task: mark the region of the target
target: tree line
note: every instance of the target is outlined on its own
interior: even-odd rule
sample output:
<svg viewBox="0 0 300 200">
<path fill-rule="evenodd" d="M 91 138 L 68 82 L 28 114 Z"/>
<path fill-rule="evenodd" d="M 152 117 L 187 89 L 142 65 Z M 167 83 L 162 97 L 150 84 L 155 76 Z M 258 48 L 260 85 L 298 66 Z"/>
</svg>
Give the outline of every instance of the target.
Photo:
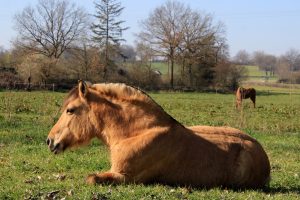
<svg viewBox="0 0 300 200">
<path fill-rule="evenodd" d="M 95 0 L 95 13 L 87 13 L 83 8 L 64 0 L 39 0 L 35 6 L 28 6 L 14 16 L 15 28 L 18 34 L 14 40 L 12 50 L 0 50 L 0 67 L 2 82 L 21 81 L 31 83 L 74 83 L 78 78 L 94 82 L 123 82 L 147 89 L 180 88 L 192 89 L 219 88 L 232 90 L 236 89 L 246 72 L 238 65 L 247 63 L 243 57 L 247 57 L 247 52 L 239 52 L 232 63 L 230 60 L 225 34 L 225 26 L 220 22 L 216 22 L 211 14 L 195 10 L 184 4 L 177 1 L 168 1 L 154 9 L 140 24 L 141 30 L 136 36 L 135 46 L 127 45 L 122 33 L 131 27 L 124 27 L 124 20 L 120 19 L 122 12 L 125 8 L 116 0 Z M 259 63 L 259 55 L 263 55 L 263 61 L 257 65 L 263 67 L 271 67 L 272 59 L 269 55 L 270 61 L 266 61 L 267 55 L 258 52 L 256 58 Z M 156 63 L 168 63 L 163 66 L 168 69 L 168 74 L 162 74 L 157 67 Z M 286 60 L 282 59 L 281 65 L 285 65 Z"/>
<path fill-rule="evenodd" d="M 282 55 L 278 56 L 266 53 L 263 51 L 256 51 L 251 54 L 245 50 L 241 50 L 237 52 L 235 56 L 233 57 L 232 62 L 239 65 L 255 65 L 259 67 L 261 71 L 264 71 L 266 77 L 278 76 L 280 82 L 291 83 L 295 83 L 300 84 L 300 51 L 296 49 L 291 48 Z"/>
</svg>

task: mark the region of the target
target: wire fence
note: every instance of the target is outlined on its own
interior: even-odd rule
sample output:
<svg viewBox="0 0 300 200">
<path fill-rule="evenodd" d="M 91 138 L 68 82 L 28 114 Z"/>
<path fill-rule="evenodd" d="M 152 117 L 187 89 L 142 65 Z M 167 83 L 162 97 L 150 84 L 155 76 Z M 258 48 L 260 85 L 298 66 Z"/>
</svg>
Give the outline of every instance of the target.
<svg viewBox="0 0 300 200">
<path fill-rule="evenodd" d="M 0 89 L 11 90 L 25 90 L 29 91 L 34 90 L 48 90 L 53 91 L 68 90 L 72 88 L 76 85 L 76 83 L 72 84 L 68 83 L 34 83 L 16 82 L 7 82 L 5 83 L 0 83 Z"/>
<path fill-rule="evenodd" d="M 34 91 L 38 90 L 57 91 L 67 91 L 71 89 L 77 85 L 77 80 L 72 83 L 68 82 L 68 83 L 62 81 L 61 83 L 33 83 L 13 81 L 6 82 L 0 82 L 0 90 L 7 90 Z M 248 87 L 250 86 L 256 88 L 258 95 L 265 94 L 269 94 L 267 95 L 280 93 L 295 94 L 300 94 L 300 84 L 293 84 L 271 83 L 266 83 L 249 82 L 242 84 Z M 235 91 L 229 91 L 225 89 L 217 88 L 206 88 L 196 89 L 190 88 L 180 85 L 176 85 L 172 88 L 167 85 L 163 85 L 159 87 L 153 88 L 149 88 L 137 85 L 133 86 L 142 89 L 146 91 L 161 91 L 194 92 L 203 92 L 223 93 L 235 93 Z"/>
</svg>

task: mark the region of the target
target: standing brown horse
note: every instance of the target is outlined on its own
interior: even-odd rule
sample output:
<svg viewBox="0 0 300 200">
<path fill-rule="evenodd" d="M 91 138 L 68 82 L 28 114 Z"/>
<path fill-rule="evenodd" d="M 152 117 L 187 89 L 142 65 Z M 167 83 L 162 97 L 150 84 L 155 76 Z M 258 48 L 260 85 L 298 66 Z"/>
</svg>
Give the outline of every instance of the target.
<svg viewBox="0 0 300 200">
<path fill-rule="evenodd" d="M 253 103 L 253 107 L 255 108 L 256 95 L 256 90 L 253 88 L 246 88 L 240 87 L 237 89 L 236 96 L 236 108 L 240 108 L 242 104 L 242 100 L 245 99 L 250 98 Z"/>
<path fill-rule="evenodd" d="M 79 86 L 71 90 L 64 102 L 63 113 L 48 135 L 47 143 L 51 151 L 56 154 L 62 152 L 68 148 L 85 144 L 95 137 L 101 140 L 109 147 L 111 166 L 110 171 L 89 175 L 86 180 L 89 184 L 114 183 L 151 183 L 155 182 L 173 185 L 188 185 L 196 187 L 208 187 L 221 186 L 243 188 L 262 188 L 268 182 L 270 175 L 270 166 L 268 158 L 262 147 L 256 140 L 237 129 L 226 127 L 195 126 L 186 128 L 169 115 L 147 95 L 139 90 L 122 84 L 96 84 L 88 86 L 80 80 Z"/>
</svg>

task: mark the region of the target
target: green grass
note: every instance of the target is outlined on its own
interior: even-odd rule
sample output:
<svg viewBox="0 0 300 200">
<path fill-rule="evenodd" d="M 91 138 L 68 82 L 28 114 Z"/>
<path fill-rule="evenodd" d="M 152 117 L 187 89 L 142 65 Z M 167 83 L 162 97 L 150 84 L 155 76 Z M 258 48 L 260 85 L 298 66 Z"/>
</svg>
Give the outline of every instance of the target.
<svg viewBox="0 0 300 200">
<path fill-rule="evenodd" d="M 247 65 L 249 66 L 243 66 L 247 71 L 248 72 L 248 76 L 265 76 L 265 72 L 258 69 L 260 68 L 257 66 L 253 66 Z"/>
<path fill-rule="evenodd" d="M 155 62 L 151 63 L 152 68 L 158 70 L 164 75 L 168 74 L 168 63 L 166 62 Z"/>
<path fill-rule="evenodd" d="M 245 68 L 247 72 L 246 77 L 247 75 L 246 81 L 249 82 L 249 81 L 251 82 L 255 81 L 256 82 L 264 82 L 273 83 L 277 82 L 278 78 L 275 74 L 275 76 L 267 76 L 267 80 L 266 77 L 265 72 L 260 70 L 258 66 L 247 65 L 245 66 L 241 66 L 241 67 Z M 163 77 L 164 76 L 168 75 L 169 71 L 167 62 L 152 62 L 151 65 L 153 69 L 158 70 L 162 73 Z M 180 74 L 180 66 L 177 64 L 175 64 L 174 69 L 174 73 L 176 74 Z"/>
<path fill-rule="evenodd" d="M 240 66 L 244 68 L 245 68 L 247 72 L 247 76 L 251 79 L 264 80 L 265 74 L 265 72 L 260 70 L 258 66 L 247 65 L 245 66 Z M 168 74 L 168 63 L 166 62 L 152 62 L 151 64 L 153 69 L 161 70 L 159 71 L 164 75 Z M 180 65 L 179 67 L 176 63 L 174 71 L 177 72 L 180 70 Z M 270 80 L 276 79 L 276 77 L 269 77 L 269 81 Z"/>
<path fill-rule="evenodd" d="M 272 178 L 268 191 L 254 190 L 235 191 L 228 189 L 213 188 L 208 190 L 196 188 L 174 187 L 156 184 L 152 185 L 104 185 L 92 186 L 86 185 L 84 179 L 89 173 L 108 170 L 110 166 L 107 150 L 100 142 L 94 141 L 89 146 L 75 150 L 71 150 L 56 156 L 48 151 L 45 140 L 50 129 L 59 115 L 58 110 L 65 94 L 53 92 L 0 92 L 0 199 L 54 199 L 64 198 L 69 199 L 299 199 L 300 191 L 300 125 L 299 121 L 300 111 L 300 94 L 268 93 L 259 93 L 257 100 L 257 109 L 252 109 L 249 100 L 245 100 L 242 111 L 237 111 L 234 107 L 234 96 L 230 94 L 196 93 L 152 93 L 151 96 L 169 113 L 179 121 L 186 125 L 222 125 L 235 127 L 243 130 L 257 139 L 261 142 L 270 158 L 272 169 Z"/>
<path fill-rule="evenodd" d="M 279 83 L 275 84 L 271 84 L 275 87 L 273 87 L 268 86 L 268 84 L 257 84 L 259 83 L 254 84 L 250 84 L 246 82 L 246 83 L 243 84 L 244 87 L 252 87 L 254 86 L 257 91 L 263 93 L 274 93 L 295 94 L 300 94 L 300 85 L 298 84 L 283 84 Z M 278 86 L 276 87 L 274 86 Z"/>
<path fill-rule="evenodd" d="M 168 69 L 168 63 L 166 62 L 154 62 L 152 63 L 151 64 L 153 69 L 159 70 L 162 74 L 163 75 L 168 75 L 170 69 Z M 180 66 L 176 64 L 174 66 L 174 74 L 179 74 L 180 72 Z"/>
<path fill-rule="evenodd" d="M 258 66 L 246 65 L 248 66 L 240 66 L 246 69 L 247 73 L 247 81 L 264 82 L 268 82 L 273 83 L 277 82 L 278 78 L 275 74 L 275 76 L 270 76 L 268 72 L 268 76 L 266 77 L 265 71 L 261 71 Z"/>
</svg>

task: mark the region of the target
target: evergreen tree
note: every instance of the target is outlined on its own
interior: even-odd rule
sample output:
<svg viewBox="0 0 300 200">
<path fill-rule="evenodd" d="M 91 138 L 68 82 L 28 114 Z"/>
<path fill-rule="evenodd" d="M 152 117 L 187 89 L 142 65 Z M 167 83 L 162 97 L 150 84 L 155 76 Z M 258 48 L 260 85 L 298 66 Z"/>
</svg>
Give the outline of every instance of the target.
<svg viewBox="0 0 300 200">
<path fill-rule="evenodd" d="M 119 46 L 120 41 L 126 41 L 122 37 L 122 32 L 128 29 L 128 27 L 122 27 L 122 25 L 125 21 L 117 19 L 121 14 L 124 8 L 121 5 L 121 3 L 114 0 L 100 0 L 100 3 L 95 2 L 96 13 L 94 16 L 98 22 L 92 24 L 91 28 L 93 33 L 94 33 L 93 40 L 101 46 L 103 46 L 104 53 L 105 57 L 105 60 L 103 72 L 103 78 L 106 79 L 107 69 L 109 65 L 110 61 L 110 47 L 114 47 Z"/>
</svg>

